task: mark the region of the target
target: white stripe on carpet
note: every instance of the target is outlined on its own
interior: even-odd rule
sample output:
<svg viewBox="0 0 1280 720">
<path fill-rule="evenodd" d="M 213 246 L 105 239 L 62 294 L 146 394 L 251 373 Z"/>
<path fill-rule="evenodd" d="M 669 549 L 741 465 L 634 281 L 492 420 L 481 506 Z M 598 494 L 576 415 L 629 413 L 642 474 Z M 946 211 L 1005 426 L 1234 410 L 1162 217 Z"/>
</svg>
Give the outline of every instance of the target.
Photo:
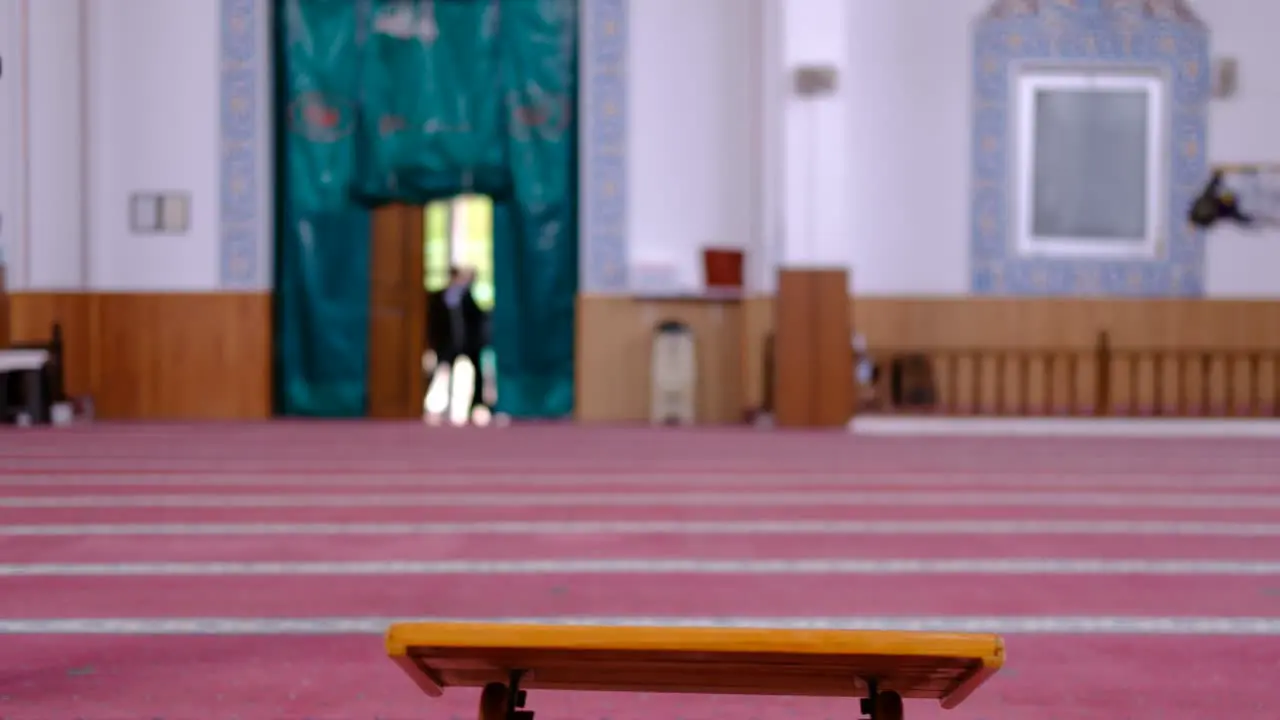
<svg viewBox="0 0 1280 720">
<path fill-rule="evenodd" d="M 343 475 L 303 473 L 273 473 L 251 472 L 228 474 L 119 474 L 0 475 L 0 487 L 52 487 L 69 486 L 98 487 L 134 486 L 163 488 L 171 486 L 216 487 L 290 486 L 319 487 L 371 485 L 412 488 L 492 486 L 510 486 L 518 490 L 526 486 L 595 487 L 631 484 L 662 487 L 772 487 L 802 484 L 825 485 L 917 487 L 980 486 L 992 487 L 1007 486 L 1022 489 L 1042 487 L 1109 489 L 1157 488 L 1168 489 L 1212 489 L 1216 487 L 1280 489 L 1280 476 L 1275 473 L 1227 473 L 1218 470 L 1196 476 L 1104 471 L 1065 473 L 969 473 L 836 473 L 780 472 L 773 474 L 651 472 L 647 473 L 568 474 L 554 473 L 451 473 L 410 476 L 400 473 L 353 472 Z"/>
<path fill-rule="evenodd" d="M 341 507 L 713 507 L 845 506 L 956 507 L 1097 507 L 1225 509 L 1280 509 L 1280 494 L 1242 493 L 1192 493 L 1178 494 L 1156 493 L 943 491 L 823 492 L 717 492 L 477 493 L 429 493 L 293 495 L 224 495 L 204 494 L 140 495 L 93 495 L 18 497 L 0 497 L 0 508 L 28 509 L 47 508 L 144 508 Z"/>
<path fill-rule="evenodd" d="M 781 559 L 777 560 L 659 559 L 461 560 L 418 561 L 162 562 L 0 564 L 0 577 L 202 576 L 301 576 L 424 575 L 665 574 L 704 574 L 790 575 L 799 574 L 852 575 L 934 575 L 959 574 L 1028 575 L 1212 575 L 1267 576 L 1280 575 L 1280 561 L 1112 559 L 1022 559 L 1016 558 L 914 559 Z"/>
<path fill-rule="evenodd" d="M 904 417 L 864 415 L 851 420 L 847 427 L 857 434 L 887 436 L 1054 437 L 1113 438 L 1280 438 L 1280 421 L 1268 418 L 1099 418 L 1085 417 L 1063 418 L 982 418 Z"/>
<path fill-rule="evenodd" d="M 825 520 L 667 521 L 493 521 L 457 522 L 184 523 L 128 523 L 0 525 L 0 536 L 175 536 L 352 535 L 686 535 L 871 535 L 877 536 L 954 535 L 1149 536 L 1246 537 L 1280 537 L 1280 523 L 1244 523 L 1201 521 L 1051 520 L 978 520 L 889 520 L 883 521 Z"/>
<path fill-rule="evenodd" d="M 499 623 L 663 627 L 728 627 L 798 629 L 842 629 L 998 633 L 1007 634 L 1189 635 L 1280 636 L 1280 618 L 1264 617 L 1091 617 L 1087 616 L 897 617 L 624 617 L 565 617 L 471 619 Z M 308 635 L 383 634 L 392 623 L 415 621 L 438 622 L 460 622 L 468 619 L 446 618 L 347 617 L 343 618 L 293 618 L 48 619 L 0 620 L 0 634 L 151 635 Z"/>
</svg>

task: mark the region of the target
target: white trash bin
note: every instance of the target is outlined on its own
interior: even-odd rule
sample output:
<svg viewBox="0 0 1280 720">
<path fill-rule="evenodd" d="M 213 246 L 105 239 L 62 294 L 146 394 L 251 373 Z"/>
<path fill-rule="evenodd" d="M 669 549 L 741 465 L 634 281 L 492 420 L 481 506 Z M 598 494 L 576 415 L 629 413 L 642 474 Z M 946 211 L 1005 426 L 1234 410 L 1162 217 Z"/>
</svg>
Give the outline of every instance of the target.
<svg viewBox="0 0 1280 720">
<path fill-rule="evenodd" d="M 651 365 L 651 422 L 655 424 L 676 425 L 693 425 L 696 420 L 696 386 L 697 380 L 696 347 L 694 336 L 690 327 L 678 321 L 666 321 L 656 327 L 653 341 Z"/>
</svg>

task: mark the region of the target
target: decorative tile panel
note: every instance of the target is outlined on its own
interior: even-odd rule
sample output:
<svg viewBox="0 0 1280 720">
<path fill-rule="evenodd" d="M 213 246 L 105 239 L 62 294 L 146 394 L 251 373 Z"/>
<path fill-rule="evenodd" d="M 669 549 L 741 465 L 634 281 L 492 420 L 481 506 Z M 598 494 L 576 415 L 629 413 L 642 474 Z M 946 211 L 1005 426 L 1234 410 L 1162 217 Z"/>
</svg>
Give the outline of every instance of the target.
<svg viewBox="0 0 1280 720">
<path fill-rule="evenodd" d="M 579 184 L 582 219 L 580 231 L 581 291 L 585 293 L 619 293 L 627 291 L 629 256 L 627 226 L 627 136 L 628 87 L 627 78 L 629 0 L 583 0 L 583 34 L 580 81 L 582 98 L 582 152 Z"/>
<path fill-rule="evenodd" d="M 1207 177 L 1206 148 L 1209 91 L 1209 31 L 1182 0 L 997 0 L 980 19 L 975 29 L 972 64 L 973 102 L 970 235 L 971 293 L 989 295 L 1083 295 L 1200 297 L 1204 290 L 1204 250 L 1202 234 L 1189 226 L 1184 214 Z M 1014 222 L 1014 110 L 1011 89 L 1017 66 L 1029 62 L 1070 69 L 1131 67 L 1161 71 L 1169 80 L 1170 100 L 1166 236 L 1154 258 L 1125 260 L 1025 256 L 1017 253 Z"/>
<path fill-rule="evenodd" d="M 260 0 L 220 0 L 221 41 L 220 86 L 220 234 L 219 238 L 220 286 L 228 290 L 260 289 L 268 286 L 264 279 L 261 264 L 264 236 L 262 224 L 264 215 L 259 193 L 259 174 L 263 161 L 259 134 L 261 129 L 258 95 L 263 59 L 257 42 L 260 23 L 265 23 L 265 3 Z"/>
</svg>

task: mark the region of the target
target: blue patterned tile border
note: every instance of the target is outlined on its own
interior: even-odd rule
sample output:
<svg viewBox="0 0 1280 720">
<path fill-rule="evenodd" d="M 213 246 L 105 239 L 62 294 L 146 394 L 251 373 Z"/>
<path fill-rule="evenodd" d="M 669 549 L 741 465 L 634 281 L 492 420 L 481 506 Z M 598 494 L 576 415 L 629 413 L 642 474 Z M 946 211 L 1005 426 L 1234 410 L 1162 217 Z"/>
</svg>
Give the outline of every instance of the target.
<svg viewBox="0 0 1280 720">
<path fill-rule="evenodd" d="M 581 268 L 581 293 L 622 293 L 628 289 L 627 184 L 627 121 L 628 85 L 627 80 L 629 0 L 582 0 L 581 87 L 582 100 L 580 197 L 582 218 L 580 230 Z"/>
<path fill-rule="evenodd" d="M 220 287 L 229 290 L 261 289 L 266 286 L 262 276 L 263 209 L 259 194 L 259 175 L 261 161 L 258 95 L 263 58 L 258 45 L 259 24 L 265 22 L 265 3 L 260 0 L 220 0 L 221 50 L 220 69 L 220 234 L 219 239 Z"/>
<path fill-rule="evenodd" d="M 1188 226 L 1185 211 L 1207 176 L 1205 145 L 1207 133 L 1209 86 L 1209 33 L 1180 0 L 998 0 L 976 25 L 974 37 L 970 244 L 971 292 L 978 295 L 1201 297 L 1204 291 L 1204 248 L 1202 234 Z M 1027 61 L 1048 63 L 1055 67 L 1129 66 L 1160 69 L 1170 80 L 1171 112 L 1167 217 L 1168 236 L 1155 259 L 1129 260 L 1026 257 L 1015 250 L 1012 213 L 1013 193 L 1011 163 L 1015 139 L 1011 117 L 1010 88 L 1016 66 Z"/>
</svg>

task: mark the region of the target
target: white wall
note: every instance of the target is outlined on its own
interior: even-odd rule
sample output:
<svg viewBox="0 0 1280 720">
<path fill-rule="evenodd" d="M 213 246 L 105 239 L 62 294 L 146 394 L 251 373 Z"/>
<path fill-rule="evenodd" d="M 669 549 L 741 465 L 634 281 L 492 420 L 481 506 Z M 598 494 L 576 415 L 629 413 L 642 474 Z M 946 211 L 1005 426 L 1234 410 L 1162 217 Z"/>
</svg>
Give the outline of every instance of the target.
<svg viewBox="0 0 1280 720">
<path fill-rule="evenodd" d="M 967 294 L 969 287 L 969 184 L 972 21 L 989 5 L 988 0 L 896 0 L 891 3 L 855 0 L 849 23 L 851 63 L 843 87 L 852 99 L 848 163 L 851 167 L 849 198 L 852 222 L 848 235 L 848 261 L 853 269 L 854 290 L 861 294 Z"/>
<path fill-rule="evenodd" d="M 22 195 L 24 164 L 22 118 L 22 80 L 23 76 L 21 18 L 19 0 L 0 0 L 0 262 L 12 265 L 23 225 L 22 210 L 24 203 Z"/>
<path fill-rule="evenodd" d="M 84 83 L 87 57 L 84 32 L 87 27 L 80 0 L 28 0 L 25 7 L 25 25 L 29 41 L 25 58 L 27 150 L 29 161 L 24 178 L 28 215 L 20 256 L 22 267 L 18 276 L 28 290 L 75 290 L 87 284 L 85 189 L 87 185 L 86 166 Z"/>
<path fill-rule="evenodd" d="M 968 290 L 970 34 L 971 22 L 988 4 L 987 0 L 896 0 L 893 4 L 861 0 L 853 3 L 860 15 L 851 22 L 853 62 L 848 87 L 859 98 L 852 149 L 856 215 L 860 218 L 850 253 L 859 292 L 871 294 L 962 294 Z M 1280 47 L 1270 29 L 1280 23 L 1280 5 L 1238 0 L 1204 0 L 1195 6 L 1212 31 L 1214 55 L 1232 55 L 1241 62 L 1242 86 L 1238 96 L 1211 105 L 1209 155 L 1211 161 L 1280 161 L 1280 79 L 1269 71 L 1280 59 Z M 1206 294 L 1212 297 L 1243 296 L 1280 296 L 1280 236 L 1272 232 L 1243 233 L 1226 229 L 1212 233 L 1206 244 Z"/>
<path fill-rule="evenodd" d="M 90 229 L 88 286 L 95 290 L 216 290 L 218 283 L 219 59 L 219 8 L 217 0 L 127 0 L 108 4 L 90 0 L 84 5 L 89 15 L 87 48 L 91 58 L 88 76 L 88 108 L 90 128 L 88 220 Z M 191 193 L 191 228 L 187 235 L 174 237 L 132 234 L 129 221 L 129 196 L 138 191 L 181 191 Z"/>
<path fill-rule="evenodd" d="M 843 0 L 849 59 L 840 83 L 848 127 L 833 139 L 845 145 L 846 166 L 818 180 L 843 189 L 847 205 L 837 210 L 824 197 L 817 236 L 823 261 L 842 256 L 852 268 L 855 292 L 882 295 L 952 295 L 968 293 L 971 27 L 989 0 Z M 765 199 L 766 213 L 736 213 L 735 203 L 758 199 L 740 181 L 753 166 L 750 154 L 768 163 L 767 141 L 738 134 L 742 125 L 766 123 L 769 103 L 786 101 L 755 96 L 755 108 L 739 89 L 742 81 L 761 85 L 762 68 L 744 79 L 736 69 L 749 66 L 743 54 L 781 57 L 749 25 L 752 13 L 734 0 L 636 0 L 631 4 L 630 243 L 632 263 L 658 257 L 684 263 L 684 276 L 699 281 L 698 248 L 720 233 L 739 230 L 758 254 L 805 232 L 794 217 L 797 204 Z M 1230 55 L 1240 60 L 1242 84 L 1238 96 L 1212 105 L 1209 154 L 1212 161 L 1280 161 L 1280 77 L 1268 70 L 1280 60 L 1273 29 L 1280 25 L 1280 6 L 1248 0 L 1203 0 L 1195 5 L 1213 31 L 1214 55 Z M 1206 289 L 1209 296 L 1280 296 L 1280 233 L 1215 231 L 1207 243 Z M 779 168 L 775 157 L 768 172 L 756 171 L 766 189 Z M 845 224 L 843 233 L 824 227 L 834 218 Z M 731 79 L 719 89 L 710 83 L 717 74 Z M 793 134 L 783 153 L 800 152 Z M 741 217 L 758 217 L 755 225 L 741 226 Z M 793 185 L 772 194 L 796 194 Z M 720 202 L 694 202 L 704 197 L 720 197 Z M 721 181 L 721 196 L 709 187 Z"/>
<path fill-rule="evenodd" d="M 146 290 L 214 290 L 219 280 L 219 0 L 0 0 L 0 217 L 0 244 L 16 285 L 45 289 Z M 805 119 L 770 117 L 765 110 L 784 100 L 770 82 L 784 76 L 783 49 L 765 47 L 765 0 L 635 0 L 630 4 L 628 236 L 631 263 L 674 265 L 687 285 L 701 283 L 700 250 L 710 244 L 745 247 L 757 261 L 805 232 L 784 183 L 789 164 L 777 156 L 802 150 L 779 139 Z M 969 63 L 971 23 L 988 0 L 843 0 L 848 58 L 840 84 L 847 127 L 840 137 L 848 163 L 818 181 L 841 190 L 848 205 L 822 201 L 821 257 L 851 264 L 856 292 L 871 294 L 964 294 L 968 288 Z M 1196 5 L 1213 30 L 1214 53 L 1238 58 L 1243 73 L 1240 93 L 1212 108 L 1209 156 L 1218 161 L 1280 161 L 1280 78 L 1267 70 L 1280 59 L 1272 28 L 1280 24 L 1280 5 L 1244 0 L 1203 0 Z M 1280 238 L 1274 234 L 1223 231 L 1209 238 L 1206 287 L 1211 296 L 1280 296 Z M 181 237 L 138 236 L 128 230 L 128 197 L 138 190 L 183 190 L 193 194 L 191 233 Z M 270 206 L 267 162 L 260 168 L 264 208 Z M 757 267 L 757 282 L 771 274 Z"/>
<path fill-rule="evenodd" d="M 633 0 L 630 4 L 628 134 L 628 228 L 631 265 L 675 265 L 684 284 L 695 286 L 702 284 L 701 251 L 707 245 L 744 247 L 755 242 L 758 221 L 757 194 L 759 190 L 758 65 L 753 55 L 760 18 L 758 0 Z"/>
<path fill-rule="evenodd" d="M 1280 78 L 1273 70 L 1280 62 L 1280 43 L 1274 30 L 1280 23 L 1280 5 L 1239 0 L 1198 0 L 1194 5 L 1213 30 L 1214 55 L 1236 57 L 1241 64 L 1240 92 L 1229 100 L 1215 102 L 1211 110 L 1209 134 L 1209 157 L 1215 162 L 1280 162 Z M 1280 231 L 1244 232 L 1232 228 L 1213 232 L 1208 240 L 1206 250 L 1206 290 L 1212 297 L 1280 297 Z M 1276 202 L 1280 204 L 1280 185 L 1276 185 Z"/>
<path fill-rule="evenodd" d="M 0 48 L 5 64 L 0 93 L 0 215 L 26 216 L 19 231 L 6 217 L 5 242 L 14 287 L 35 290 L 150 291 L 214 291 L 220 286 L 221 57 L 222 0 L 0 0 Z M 179 236 L 136 234 L 130 228 L 129 203 L 134 192 L 181 191 L 191 195 L 189 232 Z M 259 55 L 263 59 L 256 85 L 262 138 L 258 179 L 262 207 L 270 210 L 269 155 L 267 0 L 253 0 L 259 7 Z M 270 212 L 261 217 L 262 267 L 269 267 Z M 7 110 L 14 110 L 18 129 L 11 134 Z M 11 59 L 6 46 L 18 46 Z M 12 153 L 26 154 L 10 163 Z"/>
</svg>

